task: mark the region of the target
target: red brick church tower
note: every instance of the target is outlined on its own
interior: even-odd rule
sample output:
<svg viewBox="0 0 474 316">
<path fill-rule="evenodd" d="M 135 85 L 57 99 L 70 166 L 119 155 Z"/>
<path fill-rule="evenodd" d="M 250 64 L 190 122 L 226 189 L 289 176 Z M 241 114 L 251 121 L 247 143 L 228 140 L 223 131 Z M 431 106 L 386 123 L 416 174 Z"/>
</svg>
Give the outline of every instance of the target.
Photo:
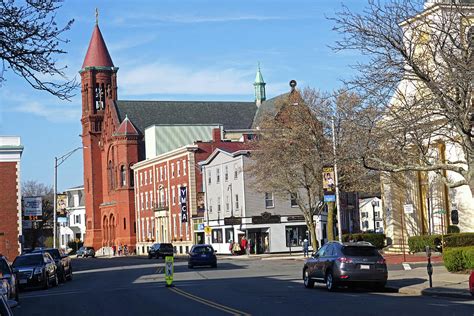
<svg viewBox="0 0 474 316">
<path fill-rule="evenodd" d="M 86 208 L 86 236 L 84 242 L 86 246 L 93 246 L 96 250 L 102 247 L 126 245 L 132 250 L 136 243 L 134 206 L 133 175 L 130 168 L 132 164 L 137 162 L 139 158 L 139 149 L 138 144 L 140 136 L 132 123 L 126 117 L 121 123 L 114 105 L 117 98 L 117 74 L 118 68 L 114 66 L 97 22 L 80 72 L 81 77 L 82 109 L 82 133 L 83 147 L 85 204 Z"/>
</svg>

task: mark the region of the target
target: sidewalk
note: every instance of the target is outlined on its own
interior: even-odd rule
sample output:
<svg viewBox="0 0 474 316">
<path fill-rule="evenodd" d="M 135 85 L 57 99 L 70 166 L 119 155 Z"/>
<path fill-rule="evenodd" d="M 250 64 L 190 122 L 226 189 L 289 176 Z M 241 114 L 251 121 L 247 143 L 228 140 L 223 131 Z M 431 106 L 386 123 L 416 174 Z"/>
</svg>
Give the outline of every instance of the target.
<svg viewBox="0 0 474 316">
<path fill-rule="evenodd" d="M 387 288 L 402 294 L 415 295 L 440 296 L 464 299 L 472 299 L 472 297 L 468 290 L 468 283 L 469 275 L 465 274 L 457 274 L 448 272 L 444 266 L 434 266 L 432 278 L 433 282 L 433 287 L 429 288 L 429 282 L 426 268 L 416 268 L 411 270 L 389 271 L 389 275 L 387 284 Z"/>
<path fill-rule="evenodd" d="M 427 258 L 425 254 L 423 253 L 417 253 L 415 254 L 406 254 L 404 259 L 403 254 L 386 254 L 382 256 L 385 258 L 387 264 L 391 265 L 395 264 L 410 263 L 427 263 Z M 442 255 L 432 255 L 431 258 L 431 262 L 434 263 L 438 263 L 443 262 L 443 260 Z"/>
</svg>

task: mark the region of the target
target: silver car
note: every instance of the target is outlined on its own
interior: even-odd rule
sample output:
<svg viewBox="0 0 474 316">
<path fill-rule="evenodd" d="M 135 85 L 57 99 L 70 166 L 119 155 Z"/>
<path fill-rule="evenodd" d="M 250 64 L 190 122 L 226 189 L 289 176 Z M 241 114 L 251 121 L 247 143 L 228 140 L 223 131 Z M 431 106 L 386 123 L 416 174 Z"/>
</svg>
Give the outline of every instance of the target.
<svg viewBox="0 0 474 316">
<path fill-rule="evenodd" d="M 303 280 L 306 288 L 312 288 L 315 282 L 325 283 L 327 290 L 332 291 L 340 285 L 369 285 L 376 289 L 383 289 L 386 284 L 388 274 L 385 260 L 374 246 L 366 242 L 345 243 L 333 242 L 329 242 L 319 249 L 317 253 L 308 259 L 305 263 L 303 269 Z"/>
</svg>

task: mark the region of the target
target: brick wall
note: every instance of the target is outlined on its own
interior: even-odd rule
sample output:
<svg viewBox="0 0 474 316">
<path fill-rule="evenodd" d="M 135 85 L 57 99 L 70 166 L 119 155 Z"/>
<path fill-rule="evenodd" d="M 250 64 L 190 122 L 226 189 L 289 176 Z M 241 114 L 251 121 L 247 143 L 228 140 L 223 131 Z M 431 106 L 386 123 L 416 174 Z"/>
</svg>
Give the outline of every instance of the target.
<svg viewBox="0 0 474 316">
<path fill-rule="evenodd" d="M 17 162 L 0 162 L 0 174 L 1 178 L 0 183 L 0 253 L 6 256 L 12 261 L 18 254 L 18 236 L 20 235 L 18 221 L 18 193 Z"/>
</svg>

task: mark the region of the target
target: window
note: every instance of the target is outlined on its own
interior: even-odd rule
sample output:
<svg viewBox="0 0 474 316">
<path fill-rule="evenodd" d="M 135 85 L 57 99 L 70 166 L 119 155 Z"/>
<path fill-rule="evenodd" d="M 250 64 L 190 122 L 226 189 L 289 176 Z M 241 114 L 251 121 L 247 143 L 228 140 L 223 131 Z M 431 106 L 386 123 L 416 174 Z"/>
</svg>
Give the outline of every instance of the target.
<svg viewBox="0 0 474 316">
<path fill-rule="evenodd" d="M 380 213 L 381 212 L 377 211 L 375 213 L 375 218 L 380 218 Z"/>
<path fill-rule="evenodd" d="M 216 183 L 220 183 L 220 170 L 218 167 L 216 170 Z"/>
<path fill-rule="evenodd" d="M 235 241 L 234 236 L 234 232 L 232 228 L 226 228 L 225 231 L 225 242 L 230 243 L 231 241 Z"/>
<path fill-rule="evenodd" d="M 173 227 L 174 235 L 176 238 L 177 234 L 177 230 L 176 219 L 176 214 L 173 214 Z"/>
<path fill-rule="evenodd" d="M 129 169 L 129 174 L 130 180 L 129 178 L 130 186 L 130 187 L 134 187 L 134 171 L 131 169 Z"/>
<path fill-rule="evenodd" d="M 171 164 L 171 177 L 174 178 L 175 176 L 175 169 L 174 164 L 175 163 Z"/>
<path fill-rule="evenodd" d="M 227 183 L 228 179 L 228 167 L 226 164 L 225 169 L 225 180 Z"/>
<path fill-rule="evenodd" d="M 236 180 L 238 177 L 238 169 L 237 164 L 234 164 L 234 179 Z"/>
<path fill-rule="evenodd" d="M 297 201 L 298 196 L 297 193 L 291 193 L 290 196 L 290 203 L 291 207 L 296 207 L 298 206 Z"/>
<path fill-rule="evenodd" d="M 163 168 L 164 167 L 160 166 L 159 171 L 160 177 L 160 181 L 163 181 Z"/>
<path fill-rule="evenodd" d="M 125 231 L 126 229 L 126 218 L 123 218 L 123 225 Z"/>
<path fill-rule="evenodd" d="M 208 173 L 208 184 L 210 185 L 212 183 L 211 170 L 209 170 Z"/>
<path fill-rule="evenodd" d="M 177 176 L 181 176 L 181 167 L 180 169 L 181 166 L 180 161 L 177 161 Z"/>
<path fill-rule="evenodd" d="M 126 181 L 127 173 L 125 168 L 126 167 L 122 165 L 120 168 L 120 182 L 122 187 L 125 186 L 126 186 Z"/>
<path fill-rule="evenodd" d="M 141 172 L 140 175 L 140 186 L 143 186 L 143 177 Z"/>
<path fill-rule="evenodd" d="M 168 179 L 167 178 L 167 166 L 164 166 L 164 180 Z"/>
<path fill-rule="evenodd" d="M 273 208 L 274 206 L 274 204 L 273 193 L 265 193 L 265 207 L 268 208 Z"/>
<path fill-rule="evenodd" d="M 149 172 L 150 184 L 152 184 L 153 180 L 152 170 L 149 170 Z"/>
<path fill-rule="evenodd" d="M 221 199 L 222 198 L 218 197 L 217 202 L 218 203 L 217 208 L 217 212 L 220 213 L 221 211 Z"/>
<path fill-rule="evenodd" d="M 290 226 L 286 227 L 286 246 L 289 247 L 302 246 L 303 241 L 306 237 L 309 241 L 309 245 L 311 245 L 311 241 L 309 233 L 307 235 L 307 227 L 304 225 L 300 226 Z"/>
<path fill-rule="evenodd" d="M 212 232 L 212 242 L 215 243 L 221 243 L 223 242 L 222 235 L 222 229 L 213 229 Z"/>
<path fill-rule="evenodd" d="M 235 211 L 239 211 L 239 197 L 237 193 L 235 196 Z"/>
<path fill-rule="evenodd" d="M 175 191 L 175 187 L 172 187 L 172 204 L 175 205 L 176 196 Z"/>
<path fill-rule="evenodd" d="M 145 206 L 146 204 L 145 209 L 146 209 L 150 208 L 149 207 L 148 192 L 145 192 Z"/>
<path fill-rule="evenodd" d="M 363 228 L 368 228 L 369 226 L 369 222 L 368 221 L 364 221 L 363 224 Z"/>
<path fill-rule="evenodd" d="M 380 226 L 380 222 L 377 221 L 376 224 L 376 228 L 379 228 Z"/>
<path fill-rule="evenodd" d="M 108 165 L 109 181 L 109 190 L 111 190 L 115 188 L 114 173 L 112 162 L 113 161 L 109 161 Z"/>
<path fill-rule="evenodd" d="M 140 194 L 141 202 L 141 210 L 145 209 L 144 208 L 144 200 L 143 193 Z"/>
<path fill-rule="evenodd" d="M 229 203 L 230 205 L 229 201 L 229 197 L 227 194 L 226 199 L 226 212 L 229 212 Z"/>
<path fill-rule="evenodd" d="M 182 160 L 183 168 L 183 174 L 186 175 L 187 169 L 187 167 L 186 160 Z"/>
<path fill-rule="evenodd" d="M 212 213 L 212 198 L 210 198 L 209 201 L 208 210 L 209 208 L 209 213 Z"/>
<path fill-rule="evenodd" d="M 150 208 L 153 208 L 153 191 L 150 191 L 149 195 L 150 193 Z"/>
<path fill-rule="evenodd" d="M 146 186 L 148 182 L 148 174 L 145 170 L 144 175 L 144 180 Z"/>
</svg>

